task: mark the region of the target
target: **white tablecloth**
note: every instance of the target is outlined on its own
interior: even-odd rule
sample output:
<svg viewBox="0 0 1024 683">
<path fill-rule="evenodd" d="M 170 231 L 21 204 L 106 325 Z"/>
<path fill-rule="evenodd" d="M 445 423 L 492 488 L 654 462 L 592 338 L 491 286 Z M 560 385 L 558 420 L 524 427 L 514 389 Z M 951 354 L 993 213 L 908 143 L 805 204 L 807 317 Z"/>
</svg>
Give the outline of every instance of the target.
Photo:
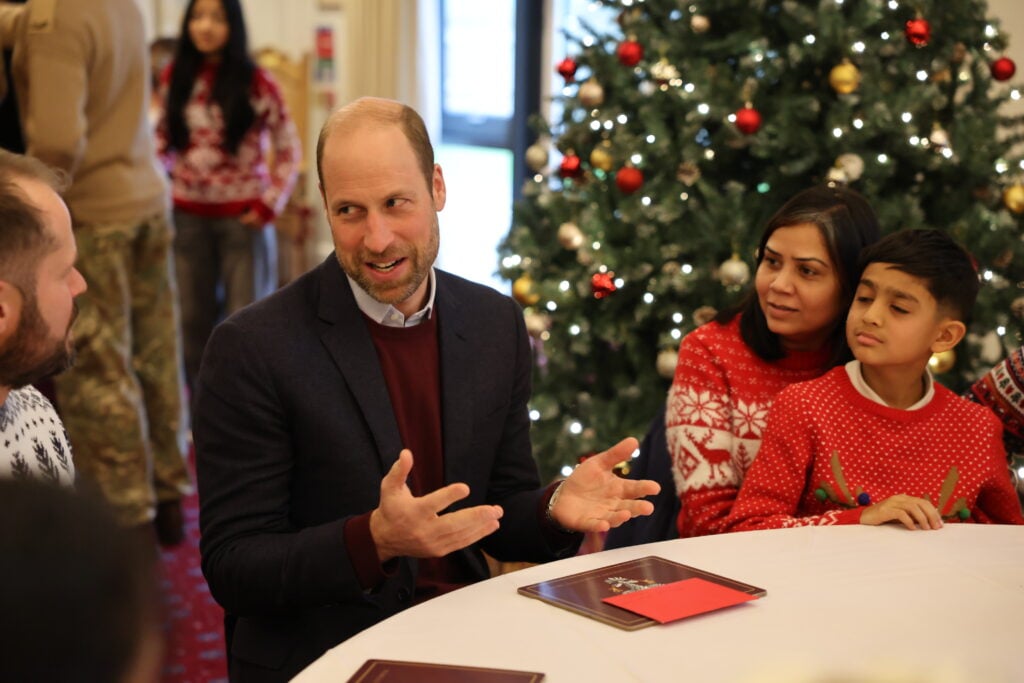
<svg viewBox="0 0 1024 683">
<path fill-rule="evenodd" d="M 686 681 L 693 683 L 825 683 L 829 676 L 856 677 L 857 682 L 1014 683 L 1024 682 L 1024 527 L 949 524 L 939 531 L 908 531 L 898 527 L 817 527 L 732 534 L 664 542 L 580 556 L 495 577 L 406 610 L 335 647 L 294 679 L 298 683 L 341 683 L 370 657 L 545 672 L 545 683 Z M 646 555 L 656 555 L 765 588 L 768 596 L 752 603 L 630 633 L 518 594 L 517 587 Z"/>
</svg>

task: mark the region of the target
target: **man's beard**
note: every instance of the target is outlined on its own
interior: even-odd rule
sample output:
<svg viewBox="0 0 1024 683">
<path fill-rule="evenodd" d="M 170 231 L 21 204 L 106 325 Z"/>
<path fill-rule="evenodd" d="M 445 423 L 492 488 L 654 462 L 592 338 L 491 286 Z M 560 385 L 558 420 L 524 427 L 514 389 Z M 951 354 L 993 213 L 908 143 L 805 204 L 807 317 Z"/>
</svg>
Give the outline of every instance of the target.
<svg viewBox="0 0 1024 683">
<path fill-rule="evenodd" d="M 74 361 L 75 351 L 70 329 L 78 313 L 78 306 L 74 304 L 72 315 L 64 335 L 58 340 L 51 339 L 34 295 L 26 294 L 22 317 L 16 331 L 4 349 L 0 350 L 0 387 L 20 388 L 68 369 Z"/>
<path fill-rule="evenodd" d="M 394 255 L 401 256 L 409 260 L 411 269 L 408 279 L 400 286 L 382 287 L 362 271 L 360 264 L 372 258 L 388 258 L 388 254 L 358 254 L 352 258 L 353 263 L 350 269 L 339 255 L 338 260 L 345 272 L 366 292 L 375 300 L 385 304 L 398 305 L 413 295 L 425 279 L 429 276 L 430 270 L 436 260 L 439 248 L 439 224 L 436 213 L 433 217 L 430 235 L 422 251 L 414 248 L 410 253 Z"/>
</svg>

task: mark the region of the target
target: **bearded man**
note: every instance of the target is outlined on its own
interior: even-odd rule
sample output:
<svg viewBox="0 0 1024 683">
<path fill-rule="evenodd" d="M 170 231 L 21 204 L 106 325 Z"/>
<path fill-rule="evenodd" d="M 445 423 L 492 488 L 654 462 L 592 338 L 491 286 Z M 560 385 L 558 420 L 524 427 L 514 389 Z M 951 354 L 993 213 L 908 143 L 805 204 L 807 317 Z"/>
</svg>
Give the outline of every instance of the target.
<svg viewBox="0 0 1024 683">
<path fill-rule="evenodd" d="M 60 177 L 35 159 L 0 150 L 0 474 L 22 479 L 35 478 L 66 485 L 74 484 L 74 467 L 65 430 L 50 401 L 31 384 L 69 368 L 75 351 L 70 328 L 77 311 L 74 299 L 86 289 L 85 281 L 75 266 L 77 251 L 68 210 L 59 194 L 64 184 Z"/>
</svg>

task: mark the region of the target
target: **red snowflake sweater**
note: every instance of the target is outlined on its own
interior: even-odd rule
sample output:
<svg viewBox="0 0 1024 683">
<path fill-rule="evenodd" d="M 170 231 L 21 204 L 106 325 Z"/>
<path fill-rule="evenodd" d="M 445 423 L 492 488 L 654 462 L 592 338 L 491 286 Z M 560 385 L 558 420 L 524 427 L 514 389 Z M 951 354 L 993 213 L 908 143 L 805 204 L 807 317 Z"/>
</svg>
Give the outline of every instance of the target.
<svg viewBox="0 0 1024 683">
<path fill-rule="evenodd" d="M 781 391 L 772 407 L 760 454 L 748 473 L 726 525 L 730 531 L 798 526 L 859 523 L 863 506 L 901 493 L 930 499 L 945 520 L 1024 524 L 1021 509 L 1007 470 L 1000 422 L 991 411 L 961 398 L 936 382 L 932 400 L 916 411 L 888 407 L 863 396 L 853 385 L 845 367 L 838 367 L 816 380 L 799 384 Z"/>
<path fill-rule="evenodd" d="M 769 362 L 759 358 L 740 338 L 739 315 L 726 325 L 710 322 L 691 332 L 682 341 L 673 383 L 668 396 L 666 419 L 666 433 L 677 491 L 681 499 L 681 510 L 678 524 L 681 537 L 696 536 L 721 532 L 744 476 L 757 454 L 770 405 L 778 392 L 789 385 L 818 377 L 827 369 L 829 351 L 794 353 L 779 361 Z"/>
<path fill-rule="evenodd" d="M 193 214 L 209 217 L 239 216 L 251 207 L 268 223 L 283 210 L 295 183 L 301 156 L 301 144 L 278 85 L 264 69 L 256 67 L 251 86 L 250 97 L 256 118 L 233 156 L 224 149 L 224 124 L 221 108 L 210 100 L 217 64 L 205 64 L 200 71 L 184 113 L 190 134 L 188 148 L 183 151 L 169 148 L 166 111 L 159 111 L 156 133 L 158 151 L 169 174 L 175 207 Z M 170 75 L 173 69 L 172 63 L 163 72 L 160 101 L 165 105 Z"/>
</svg>

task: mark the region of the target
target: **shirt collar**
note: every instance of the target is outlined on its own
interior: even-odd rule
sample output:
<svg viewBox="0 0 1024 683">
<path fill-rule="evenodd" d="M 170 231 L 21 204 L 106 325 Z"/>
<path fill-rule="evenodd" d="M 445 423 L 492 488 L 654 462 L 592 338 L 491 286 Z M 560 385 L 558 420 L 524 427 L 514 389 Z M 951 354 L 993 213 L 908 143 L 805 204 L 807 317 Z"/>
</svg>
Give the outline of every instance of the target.
<svg viewBox="0 0 1024 683">
<path fill-rule="evenodd" d="M 881 405 L 887 405 L 875 391 L 865 381 L 862 374 L 860 361 L 855 359 L 849 362 L 844 366 L 853 385 L 860 394 Z M 924 376 L 925 390 L 923 397 L 916 403 L 907 408 L 907 410 L 917 410 L 928 404 L 934 396 L 934 380 L 930 368 L 926 367 Z"/>
<path fill-rule="evenodd" d="M 346 277 L 351 287 L 356 303 L 361 312 L 374 321 L 385 326 L 394 327 L 410 327 L 420 324 L 431 316 L 436 294 L 436 280 L 435 269 L 431 267 L 428 277 L 428 298 L 424 307 L 420 310 L 407 317 L 392 305 L 378 301 L 363 289 L 346 272 Z"/>
</svg>

